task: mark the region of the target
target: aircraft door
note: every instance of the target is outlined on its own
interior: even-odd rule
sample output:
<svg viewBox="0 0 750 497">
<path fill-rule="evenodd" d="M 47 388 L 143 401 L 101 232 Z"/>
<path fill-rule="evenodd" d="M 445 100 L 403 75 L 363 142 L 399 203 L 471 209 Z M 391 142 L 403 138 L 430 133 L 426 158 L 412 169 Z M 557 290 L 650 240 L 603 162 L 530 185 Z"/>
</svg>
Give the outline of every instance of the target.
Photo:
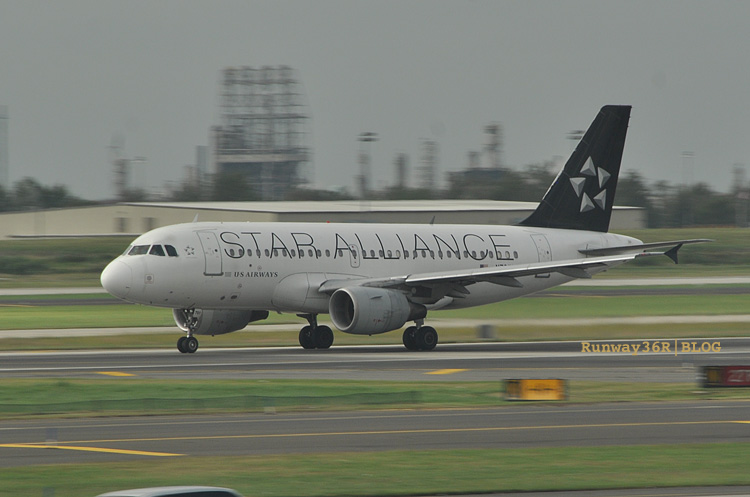
<svg viewBox="0 0 750 497">
<path fill-rule="evenodd" d="M 539 262 L 547 262 L 552 261 L 551 248 L 547 239 L 544 235 L 540 234 L 532 234 L 531 237 L 537 249 L 538 257 Z M 538 278 L 549 278 L 550 274 L 548 273 L 535 275 Z"/>
<path fill-rule="evenodd" d="M 350 243 L 349 247 L 350 253 L 350 262 L 352 268 L 360 268 L 360 254 L 359 250 L 356 245 Z"/>
<path fill-rule="evenodd" d="M 202 246 L 205 259 L 205 266 L 204 275 L 223 275 L 222 260 L 221 251 L 216 233 L 209 231 L 204 231 L 202 232 L 196 232 L 199 238 Z"/>
</svg>

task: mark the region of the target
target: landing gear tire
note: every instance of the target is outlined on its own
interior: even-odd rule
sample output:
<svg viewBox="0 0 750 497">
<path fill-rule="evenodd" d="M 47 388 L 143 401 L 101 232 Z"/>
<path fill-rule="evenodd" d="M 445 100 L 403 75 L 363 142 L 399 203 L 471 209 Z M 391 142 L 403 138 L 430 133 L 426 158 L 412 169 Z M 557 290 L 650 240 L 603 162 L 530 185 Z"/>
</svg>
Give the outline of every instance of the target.
<svg viewBox="0 0 750 497">
<path fill-rule="evenodd" d="M 330 348 L 333 343 L 334 339 L 333 333 L 330 327 L 326 326 L 318 326 L 313 330 L 312 335 L 313 341 L 315 348 L 320 349 L 326 349 Z"/>
<path fill-rule="evenodd" d="M 418 330 L 416 326 L 411 326 L 406 328 L 403 334 L 402 340 L 405 347 L 409 350 L 413 351 L 418 349 L 416 339 L 416 335 Z"/>
<path fill-rule="evenodd" d="M 187 351 L 185 347 L 185 342 L 188 338 L 185 336 L 178 338 L 177 344 L 177 348 L 179 352 L 183 353 L 187 353 Z"/>
<path fill-rule="evenodd" d="M 186 353 L 194 353 L 198 350 L 199 344 L 198 340 L 196 338 L 191 336 L 192 337 L 185 337 L 185 341 L 183 343 L 183 347 Z"/>
<path fill-rule="evenodd" d="M 301 346 L 305 349 L 314 349 L 316 346 L 313 337 L 313 330 L 311 326 L 304 326 L 301 330 L 299 334 L 299 342 Z"/>
<path fill-rule="evenodd" d="M 415 338 L 416 344 L 419 350 L 427 351 L 432 350 L 436 347 L 438 340 L 438 335 L 436 331 L 433 327 L 427 326 L 422 326 L 417 332 Z"/>
</svg>

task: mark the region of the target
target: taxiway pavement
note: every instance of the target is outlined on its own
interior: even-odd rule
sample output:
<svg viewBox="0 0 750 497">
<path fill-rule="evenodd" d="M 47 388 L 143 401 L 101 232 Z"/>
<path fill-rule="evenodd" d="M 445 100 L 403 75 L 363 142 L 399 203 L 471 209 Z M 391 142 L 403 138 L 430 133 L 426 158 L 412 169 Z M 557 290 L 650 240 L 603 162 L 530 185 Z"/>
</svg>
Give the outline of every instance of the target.
<svg viewBox="0 0 750 497">
<path fill-rule="evenodd" d="M 407 410 L 278 414 L 254 414 L 117 418 L 105 419 L 65 419 L 4 422 L 0 428 L 0 467 L 66 463 L 113 461 L 167 457 L 195 456 L 199 457 L 329 452 L 448 449 L 583 446 L 741 442 L 750 442 L 750 400 L 578 405 L 519 405 L 496 408 Z"/>
</svg>

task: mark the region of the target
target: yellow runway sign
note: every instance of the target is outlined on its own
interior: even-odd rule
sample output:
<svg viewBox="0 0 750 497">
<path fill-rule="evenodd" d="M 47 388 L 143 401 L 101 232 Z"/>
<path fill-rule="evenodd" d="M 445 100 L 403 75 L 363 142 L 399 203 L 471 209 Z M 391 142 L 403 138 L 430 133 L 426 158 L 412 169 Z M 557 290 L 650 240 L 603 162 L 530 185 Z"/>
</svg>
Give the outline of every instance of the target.
<svg viewBox="0 0 750 497">
<path fill-rule="evenodd" d="M 505 382 L 505 400 L 567 400 L 567 384 L 566 380 L 558 379 L 507 379 Z"/>
</svg>

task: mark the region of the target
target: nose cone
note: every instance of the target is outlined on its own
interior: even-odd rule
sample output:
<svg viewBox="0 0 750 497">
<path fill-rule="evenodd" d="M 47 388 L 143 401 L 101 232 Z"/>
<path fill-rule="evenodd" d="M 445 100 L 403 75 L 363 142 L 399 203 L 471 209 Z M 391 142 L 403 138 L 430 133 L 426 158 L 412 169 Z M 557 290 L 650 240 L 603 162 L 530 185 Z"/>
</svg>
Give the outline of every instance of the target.
<svg viewBox="0 0 750 497">
<path fill-rule="evenodd" d="M 132 287 L 132 270 L 127 264 L 118 259 L 110 263 L 103 271 L 100 278 L 102 286 L 112 295 L 125 300 Z"/>
</svg>

